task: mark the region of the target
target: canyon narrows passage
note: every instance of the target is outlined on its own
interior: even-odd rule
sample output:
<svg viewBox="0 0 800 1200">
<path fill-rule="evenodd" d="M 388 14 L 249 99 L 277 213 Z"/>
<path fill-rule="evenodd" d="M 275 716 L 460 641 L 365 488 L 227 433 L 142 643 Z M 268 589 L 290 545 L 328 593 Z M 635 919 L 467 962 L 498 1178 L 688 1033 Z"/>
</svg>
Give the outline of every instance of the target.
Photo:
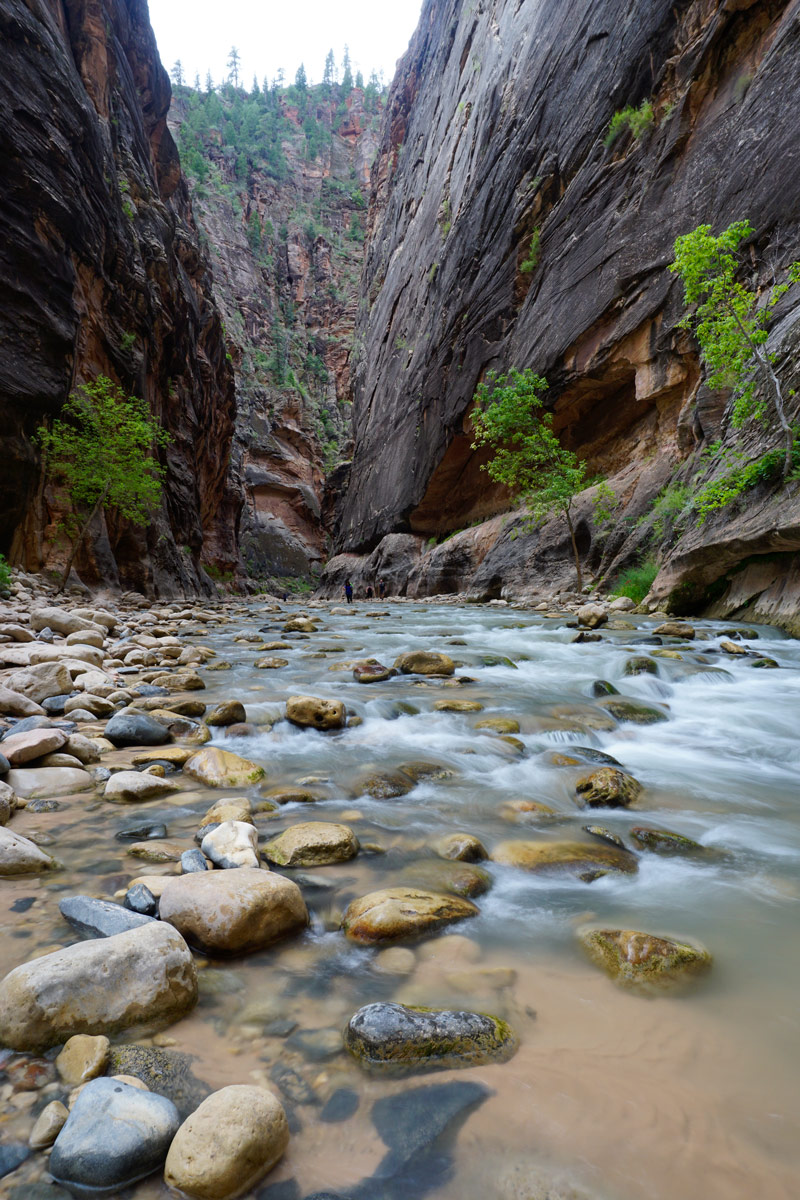
<svg viewBox="0 0 800 1200">
<path fill-rule="evenodd" d="M 298 822 L 332 822 L 349 826 L 360 842 L 358 855 L 334 866 L 271 869 L 298 882 L 311 914 L 310 928 L 244 958 L 199 957 L 200 1004 L 154 1043 L 164 1054 L 190 1053 L 198 1090 L 258 1080 L 281 1096 L 294 1124 L 290 1148 L 258 1196 L 312 1194 L 455 1197 L 552 1195 L 687 1200 L 790 1196 L 795 1162 L 794 1079 L 786 1046 L 796 1029 L 797 959 L 785 951 L 794 937 L 800 840 L 796 811 L 796 714 L 800 685 L 799 644 L 774 630 L 696 621 L 694 639 L 654 634 L 658 619 L 615 613 L 597 641 L 576 642 L 570 614 L 495 607 L 399 603 L 307 608 L 318 629 L 305 633 L 283 629 L 299 608 L 252 602 L 218 608 L 154 608 L 157 634 L 217 652 L 199 672 L 207 686 L 190 697 L 209 706 L 235 697 L 244 704 L 250 731 L 215 728 L 212 743 L 264 766 L 264 781 L 237 789 L 205 787 L 178 771 L 167 776 L 180 790 L 144 804 L 110 804 L 99 792 L 60 796 L 52 810 L 17 812 L 13 830 L 36 841 L 61 864 L 55 872 L 3 881 L 2 973 L 74 938 L 57 905 L 72 894 L 118 898 L 134 878 L 175 872 L 177 864 L 140 861 L 166 843 L 185 851 L 213 800 L 248 797 L 262 848 Z M 342 1031 L 360 1006 L 379 1002 L 477 1010 L 508 1020 L 520 1044 L 510 1061 L 400 1078 L 367 1073 L 343 1048 Z M 583 954 L 578 938 L 585 927 L 649 931 L 703 945 L 714 955 L 711 971 L 682 990 L 651 996 L 620 988 Z M 451 1147 L 376 1175 L 387 1148 L 375 1116 L 386 1098 L 466 1080 L 486 1087 Z M 339 927 L 343 911 L 356 898 L 395 885 L 471 895 L 478 913 L 437 933 L 392 947 L 354 944 Z M 600 825 L 624 842 L 630 869 L 593 878 L 590 870 L 533 873 L 500 860 L 505 842 L 581 843 L 588 854 L 609 848 L 586 827 Z M 453 656 L 456 673 L 443 679 L 403 674 L 365 686 L 352 679 L 352 661 L 373 657 L 389 665 L 401 654 L 426 648 Z M 631 809 L 582 808 L 575 783 L 602 766 L 608 754 L 643 787 Z M 343 702 L 360 722 L 332 733 L 298 728 L 285 720 L 285 701 L 295 693 Z M 439 839 L 456 831 L 474 835 L 490 853 L 488 862 L 454 863 L 435 854 Z M 630 835 L 638 827 L 673 831 L 700 844 L 688 853 L 660 854 Z M 5 1137 L 26 1139 L 34 1116 L 14 1092 Z M 0 1196 L 35 1183 L 36 1158 L 0 1184 Z M 150 1180 L 133 1189 L 136 1200 L 166 1197 L 165 1185 Z M 436 1095 L 424 1091 L 417 1120 L 435 1124 Z M 104 754 L 103 767 L 129 766 L 131 749 Z M 275 791 L 298 799 L 257 811 Z M 106 721 L 81 723 L 81 733 L 101 734 Z M 287 665 L 255 668 L 266 652 Z M 625 713 L 601 679 L 632 703 Z M 120 680 L 135 693 L 141 678 L 133 674 Z M 349 1111 L 331 1118 L 332 1096 Z M 176 695 L 138 700 L 177 705 Z"/>
</svg>

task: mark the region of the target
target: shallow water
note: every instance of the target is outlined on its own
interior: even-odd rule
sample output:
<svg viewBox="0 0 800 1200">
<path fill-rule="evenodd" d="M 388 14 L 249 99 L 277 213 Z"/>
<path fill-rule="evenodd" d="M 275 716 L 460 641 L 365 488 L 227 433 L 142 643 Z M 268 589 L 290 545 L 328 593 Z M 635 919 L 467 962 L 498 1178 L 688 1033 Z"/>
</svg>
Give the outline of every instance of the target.
<svg viewBox="0 0 800 1200">
<path fill-rule="evenodd" d="M 297 1179 L 299 1197 L 325 1187 L 346 1191 L 374 1170 L 386 1150 L 369 1118 L 372 1100 L 426 1082 L 473 1078 L 489 1084 L 494 1094 L 469 1117 L 458 1137 L 449 1179 L 428 1193 L 433 1200 L 538 1199 L 558 1184 L 596 1198 L 672 1200 L 781 1200 L 797 1194 L 799 1129 L 796 1079 L 800 830 L 798 819 L 800 644 L 762 626 L 752 647 L 780 662 L 781 670 L 762 670 L 718 650 L 729 625 L 694 622 L 704 640 L 678 645 L 682 660 L 657 657 L 658 676 L 623 677 L 625 660 L 655 648 L 636 643 L 659 622 L 634 617 L 635 630 L 604 631 L 603 642 L 573 645 L 566 619 L 495 607 L 386 604 L 323 617 L 317 634 L 283 636 L 281 614 L 265 615 L 254 602 L 245 618 L 195 637 L 233 665 L 231 671 L 205 672 L 204 702 L 238 696 L 253 723 L 276 721 L 273 729 L 243 740 L 217 735 L 214 742 L 265 765 L 269 787 L 309 780 L 317 804 L 289 805 L 255 820 L 265 840 L 297 820 L 344 820 L 376 851 L 313 873 L 325 887 L 303 887 L 313 920 L 308 933 L 244 960 L 206 963 L 202 999 L 194 1014 L 167 1032 L 177 1048 L 195 1055 L 194 1073 L 212 1086 L 269 1079 L 275 1064 L 291 1065 L 314 1091 L 313 1102 L 293 1105 L 297 1127 L 288 1154 L 266 1183 Z M 377 951 L 351 945 L 336 927 L 349 900 L 389 883 L 412 881 L 436 834 L 458 830 L 476 834 L 487 848 L 513 838 L 582 839 L 587 820 L 623 836 L 636 823 L 673 829 L 721 852 L 701 860 L 642 853 L 637 876 L 602 877 L 594 882 L 536 877 L 491 862 L 492 889 L 476 900 L 480 915 L 414 947 L 415 970 L 403 979 L 380 972 Z M 111 895 L 138 874 L 162 872 L 132 858 L 113 835 L 136 816 L 163 814 L 170 839 L 190 839 L 216 792 L 189 787 L 175 799 L 122 808 L 86 797 L 67 799 L 58 812 L 15 816 L 15 831 L 44 834 L 65 869 L 49 878 L 3 881 L 0 965 L 4 972 L 42 950 L 72 940 L 56 906 L 65 893 Z M 296 1022 L 299 1029 L 341 1029 L 358 1006 L 379 999 L 492 1011 L 510 1020 L 520 1039 L 519 1053 L 507 1064 L 391 1081 L 365 1075 L 343 1052 L 311 1063 L 282 1036 L 264 1035 L 269 1021 Z M 584 958 L 574 932 L 584 921 L 696 939 L 715 955 L 712 974 L 685 993 L 649 997 L 623 992 Z M 594 766 L 556 765 L 552 755 L 569 755 L 570 746 L 593 747 L 615 756 L 646 788 L 635 810 L 580 810 L 573 785 Z M 363 687 L 339 664 L 370 655 L 390 664 L 402 650 L 442 649 L 458 660 L 463 686 L 405 676 Z M 335 735 L 300 730 L 279 719 L 286 696 L 299 693 L 342 699 L 364 724 Z M 380 801 L 362 793 L 364 776 L 419 759 L 446 767 L 451 778 L 423 781 L 404 797 Z M 608 679 L 626 695 L 666 707 L 670 720 L 654 725 L 615 724 L 590 693 L 596 679 Z M 556 824 L 510 823 L 501 812 L 503 802 L 522 798 L 547 803 L 562 817 Z M 337 1086 L 355 1089 L 361 1098 L 356 1115 L 339 1125 L 319 1122 L 319 1106 Z M 254 670 L 259 644 L 234 640 L 265 625 L 264 641 L 287 640 L 289 667 Z M 474 725 L 489 715 L 518 719 L 524 753 Z M 441 698 L 478 700 L 486 711 L 457 715 L 433 710 Z M 167 1195 L 162 1185 L 148 1181 L 130 1193 L 141 1200 Z M 11 1112 L 3 1138 L 8 1140 L 29 1118 Z M 484 970 L 513 967 L 516 981 L 493 977 Z M 36 898 L 26 912 L 10 911 L 15 900 Z M 506 656 L 515 666 L 483 664 L 490 656 Z M 20 1176 L 0 1183 L 1 1196 Z"/>
</svg>

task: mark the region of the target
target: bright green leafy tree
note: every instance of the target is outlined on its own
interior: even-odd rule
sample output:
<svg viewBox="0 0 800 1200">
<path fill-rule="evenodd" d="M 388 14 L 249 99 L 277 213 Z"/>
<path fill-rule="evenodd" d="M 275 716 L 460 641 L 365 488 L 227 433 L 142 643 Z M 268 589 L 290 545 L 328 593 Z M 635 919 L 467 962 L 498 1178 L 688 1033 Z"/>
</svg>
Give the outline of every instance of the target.
<svg viewBox="0 0 800 1200">
<path fill-rule="evenodd" d="M 154 456 L 155 448 L 166 446 L 171 438 L 150 412 L 145 400 L 129 395 L 104 375 L 94 382 L 83 384 L 71 394 L 50 429 L 40 428 L 36 437 L 44 453 L 47 476 L 64 488 L 77 514 L 65 520 L 65 531 L 73 542 L 59 590 L 63 589 L 77 554 L 92 520 L 98 511 L 114 509 L 126 520 L 138 525 L 146 525 L 160 501 L 165 469 Z"/>
<path fill-rule="evenodd" d="M 708 373 L 707 382 L 713 389 L 731 388 L 735 394 L 732 417 L 733 428 L 740 429 L 750 416 L 764 420 L 768 404 L 781 430 L 783 449 L 783 478 L 792 471 L 794 434 L 787 416 L 782 385 L 774 366 L 775 357 L 766 350 L 767 326 L 774 307 L 792 282 L 800 282 L 800 261 L 791 265 L 788 276 L 789 282 L 773 287 L 762 304 L 754 290 L 737 280 L 740 264 L 737 253 L 741 244 L 751 238 L 755 231 L 747 220 L 733 223 L 718 236 L 713 236 L 710 225 L 702 225 L 675 240 L 675 258 L 670 268 L 683 281 L 685 302 L 691 309 L 680 324 L 682 328 L 694 329 Z"/>
<path fill-rule="evenodd" d="M 573 452 L 561 445 L 552 428 L 553 416 L 544 410 L 544 396 L 548 387 L 546 379 L 529 369 L 521 372 L 513 368 L 507 375 L 492 376 L 478 387 L 471 417 L 474 429 L 473 449 L 488 445 L 495 453 L 484 467 L 492 479 L 509 487 L 513 493 L 523 499 L 535 523 L 558 512 L 565 518 L 570 536 L 579 590 L 584 584 L 572 513 L 574 497 L 589 485 L 585 466 Z M 614 496 L 606 485 L 601 485 L 600 504 L 606 505 Z M 603 507 L 602 517 L 609 514 Z"/>
</svg>

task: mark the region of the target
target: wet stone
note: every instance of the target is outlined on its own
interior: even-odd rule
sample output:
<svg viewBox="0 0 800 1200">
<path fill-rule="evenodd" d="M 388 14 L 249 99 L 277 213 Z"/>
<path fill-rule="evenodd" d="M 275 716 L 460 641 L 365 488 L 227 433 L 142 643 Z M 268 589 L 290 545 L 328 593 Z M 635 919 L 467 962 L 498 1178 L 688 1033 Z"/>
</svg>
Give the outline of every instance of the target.
<svg viewBox="0 0 800 1200">
<path fill-rule="evenodd" d="M 574 746 L 570 745 L 569 749 L 571 755 L 576 757 L 582 761 L 596 763 L 606 766 L 621 767 L 621 763 L 611 755 L 599 750 L 590 747 Z"/>
<path fill-rule="evenodd" d="M 180 862 L 182 873 L 187 874 L 197 872 L 204 872 L 210 868 L 208 861 L 202 851 L 202 850 L 194 848 L 183 852 L 180 858 Z"/>
<path fill-rule="evenodd" d="M 611 873 L 634 874 L 638 869 L 636 856 L 615 847 L 580 842 L 518 841 L 502 843 L 494 848 L 491 857 L 495 862 L 538 873 L 571 875 L 585 882 L 591 882 L 605 874 Z"/>
<path fill-rule="evenodd" d="M 142 819 L 131 824 L 127 824 L 114 835 L 117 841 L 138 841 L 150 839 L 161 839 L 167 837 L 167 827 L 161 821 Z"/>
<path fill-rule="evenodd" d="M 157 915 L 158 904 L 154 894 L 142 883 L 135 885 L 128 890 L 125 896 L 124 905 L 134 913 L 149 916 Z"/>
<path fill-rule="evenodd" d="M 81 935 L 92 938 L 105 938 L 150 923 L 151 918 L 109 901 L 102 900 L 83 895 L 65 898 L 59 904 L 59 910 L 66 921 Z"/>
<path fill-rule="evenodd" d="M 126 1075 L 139 1079 L 150 1091 L 167 1097 L 176 1107 L 182 1119 L 193 1111 L 210 1093 L 211 1089 L 205 1082 L 196 1077 L 192 1070 L 192 1057 L 178 1050 L 132 1044 L 111 1047 L 107 1071 L 108 1075 Z"/>
<path fill-rule="evenodd" d="M 131 710 L 118 713 L 105 725 L 104 736 L 116 746 L 153 746 L 166 744 L 172 741 L 172 736 L 166 728 L 147 714 Z"/>
<path fill-rule="evenodd" d="M 474 1012 L 420 1008 L 391 1003 L 374 1003 L 361 1008 L 351 1019 L 345 1031 L 345 1047 L 361 1064 L 369 1069 L 400 1073 L 468 1067 L 494 1062 L 504 1062 L 511 1058 L 517 1047 L 516 1038 L 508 1025 L 499 1018 Z"/>
<path fill-rule="evenodd" d="M 343 1046 L 341 1030 L 336 1027 L 316 1030 L 300 1030 L 291 1034 L 287 1039 L 286 1043 L 287 1047 L 300 1052 L 308 1062 L 321 1062 L 329 1059 L 342 1052 Z"/>
<path fill-rule="evenodd" d="M 619 721 L 646 725 L 668 720 L 668 714 L 661 709 L 621 696 L 601 700 L 600 704 L 614 717 Z"/>
<path fill-rule="evenodd" d="M 712 957 L 704 948 L 649 933 L 627 930 L 590 929 L 579 932 L 579 940 L 593 962 L 623 986 L 652 991 L 672 988 L 708 971 L 712 964 Z"/>
<path fill-rule="evenodd" d="M 0 1178 L 7 1176 L 17 1169 L 31 1155 L 31 1149 L 23 1143 L 7 1143 L 0 1143 Z"/>
<path fill-rule="evenodd" d="M 683 835 L 668 830 L 639 826 L 635 826 L 630 829 L 630 836 L 642 849 L 663 855 L 702 854 L 706 852 L 706 848 L 699 843 Z"/>
<path fill-rule="evenodd" d="M 605 767 L 577 781 L 576 790 L 580 803 L 590 808 L 605 807 L 611 808 L 628 807 L 636 802 L 642 793 L 642 785 L 631 776 L 616 768 Z"/>
<path fill-rule="evenodd" d="M 596 697 L 599 697 L 618 694 L 618 689 L 612 684 L 605 680 L 595 680 L 591 686 L 591 694 Z"/>
<path fill-rule="evenodd" d="M 270 1071 L 270 1077 L 284 1095 L 294 1103 L 302 1105 L 317 1104 L 319 1099 L 312 1087 L 301 1077 L 295 1069 L 284 1064 L 276 1063 Z"/>
<path fill-rule="evenodd" d="M 622 839 L 605 827 L 599 825 L 591 824 L 582 826 L 583 830 L 592 836 L 606 842 L 623 850 L 628 850 Z"/>
</svg>

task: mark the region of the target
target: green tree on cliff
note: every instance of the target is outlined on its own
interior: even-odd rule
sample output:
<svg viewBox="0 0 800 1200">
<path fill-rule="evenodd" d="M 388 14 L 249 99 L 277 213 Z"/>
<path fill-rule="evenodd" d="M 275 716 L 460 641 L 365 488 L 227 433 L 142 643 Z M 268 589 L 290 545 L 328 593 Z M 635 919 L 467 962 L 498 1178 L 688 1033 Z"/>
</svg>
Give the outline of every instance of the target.
<svg viewBox="0 0 800 1200">
<path fill-rule="evenodd" d="M 555 514 L 563 515 L 568 528 L 577 576 L 578 591 L 582 589 L 583 578 L 572 513 L 573 502 L 576 495 L 587 487 L 586 467 L 573 452 L 561 445 L 552 428 L 553 416 L 544 410 L 544 395 L 548 387 L 546 379 L 529 369 L 521 372 L 513 368 L 507 375 L 492 376 L 478 387 L 471 417 L 474 429 L 473 450 L 486 445 L 494 451 L 493 456 L 483 467 L 492 479 L 505 485 L 526 504 L 535 523 Z M 610 489 L 603 484 L 595 507 L 603 506 L 613 497 Z M 604 507 L 601 515 L 608 515 Z"/>
<path fill-rule="evenodd" d="M 718 236 L 713 236 L 710 225 L 702 225 L 675 240 L 675 258 L 669 269 L 683 281 L 685 302 L 690 309 L 679 325 L 694 330 L 707 371 L 707 382 L 711 388 L 733 390 L 732 426 L 739 430 L 750 417 L 765 420 L 768 407 L 781 432 L 784 479 L 792 472 L 795 436 L 788 417 L 782 383 L 775 369 L 775 357 L 766 350 L 767 326 L 775 305 L 792 283 L 800 282 L 800 261 L 789 267 L 788 282 L 772 288 L 761 304 L 757 292 L 737 279 L 741 264 L 737 253 L 741 245 L 752 237 L 754 230 L 748 221 L 739 221 L 732 224 Z"/>
<path fill-rule="evenodd" d="M 234 88 L 238 88 L 240 79 L 240 56 L 237 47 L 232 46 L 227 61 L 227 66 L 229 71 L 228 80 Z"/>
<path fill-rule="evenodd" d="M 94 383 L 85 383 L 73 392 L 50 429 L 40 428 L 36 439 L 44 452 L 46 477 L 64 489 L 75 512 L 64 520 L 64 528 L 72 543 L 59 590 L 64 588 L 75 559 L 93 518 L 100 510 L 114 510 L 123 518 L 137 525 L 147 525 L 160 501 L 165 468 L 154 457 L 154 450 L 170 442 L 169 435 L 152 415 L 145 400 L 128 395 L 108 378 L 101 375 Z"/>
</svg>

